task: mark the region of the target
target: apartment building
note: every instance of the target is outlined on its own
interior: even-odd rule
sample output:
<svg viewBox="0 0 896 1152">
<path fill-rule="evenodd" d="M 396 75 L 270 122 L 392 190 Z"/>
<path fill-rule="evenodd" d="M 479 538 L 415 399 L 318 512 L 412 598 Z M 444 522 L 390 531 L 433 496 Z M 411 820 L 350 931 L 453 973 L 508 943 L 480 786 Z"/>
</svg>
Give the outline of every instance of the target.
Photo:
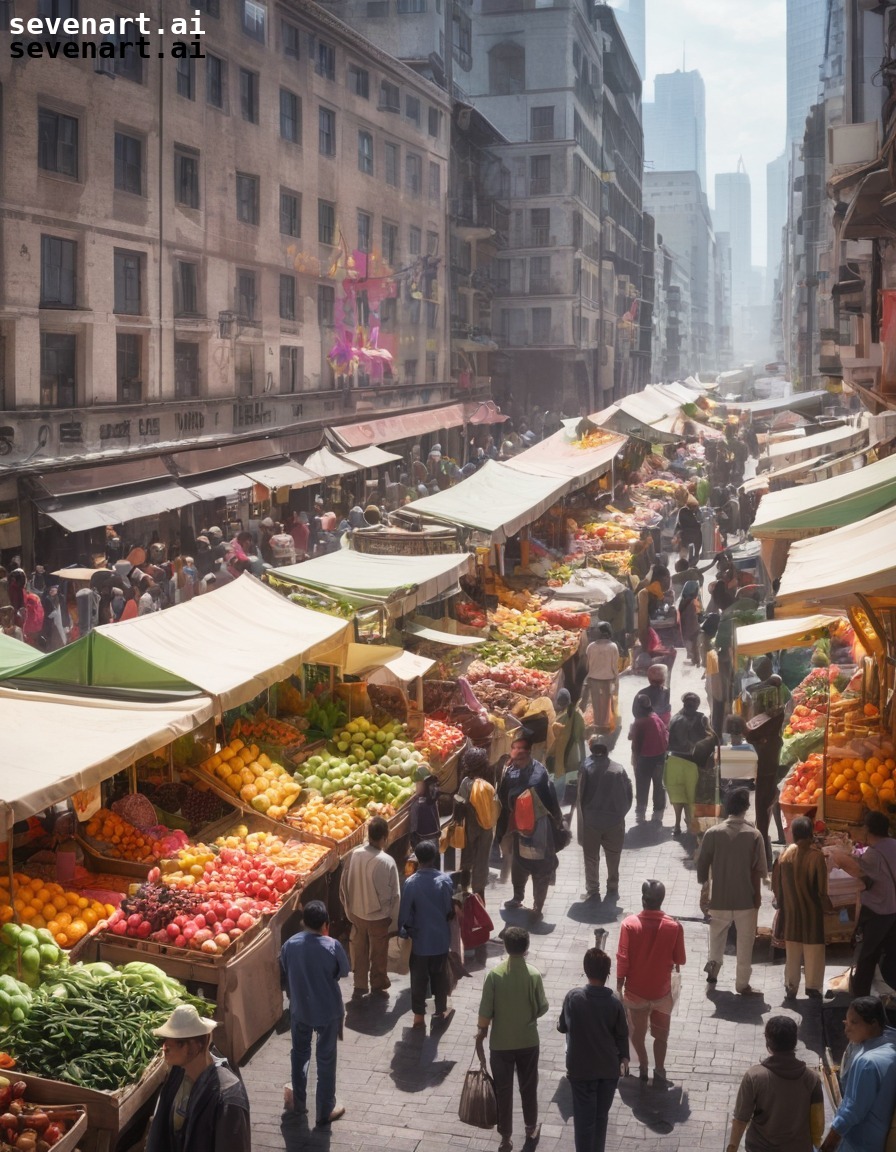
<svg viewBox="0 0 896 1152">
<path fill-rule="evenodd" d="M 354 413 L 424 406 L 451 396 L 446 289 L 449 104 L 445 91 L 386 54 L 309 0 L 240 0 L 228 5 L 202 0 L 200 57 L 170 55 L 170 37 L 150 36 L 148 53 L 122 48 L 117 59 L 0 57 L 3 138 L 7 160 L 0 177 L 3 201 L 0 270 L 0 441 L 6 464 L 32 467 L 91 454 L 94 458 L 228 440 L 301 427 L 316 428 Z M 76 0 L 25 0 L 16 15 L 76 16 Z M 182 4 L 161 0 L 159 28 L 185 15 Z M 104 16 L 136 16 L 133 0 L 117 0 Z"/>
</svg>

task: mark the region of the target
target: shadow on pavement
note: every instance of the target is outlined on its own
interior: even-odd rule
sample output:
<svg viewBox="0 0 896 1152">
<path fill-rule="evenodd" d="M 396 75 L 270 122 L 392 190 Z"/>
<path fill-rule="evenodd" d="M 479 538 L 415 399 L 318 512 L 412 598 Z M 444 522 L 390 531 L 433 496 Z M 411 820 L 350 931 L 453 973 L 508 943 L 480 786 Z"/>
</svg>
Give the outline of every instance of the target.
<svg viewBox="0 0 896 1152">
<path fill-rule="evenodd" d="M 456 1061 L 437 1061 L 439 1039 L 445 1034 L 442 1029 L 428 1034 L 424 1028 L 405 1027 L 402 1032 L 402 1039 L 395 1042 L 389 1075 L 399 1090 L 411 1093 L 424 1091 L 442 1083 L 454 1068 Z"/>
<path fill-rule="evenodd" d="M 391 1001 L 378 997 L 373 998 L 367 997 L 360 1001 L 349 1000 L 345 1006 L 345 1026 L 355 1032 L 371 1036 L 382 1036 L 391 1032 L 400 1017 L 410 1011 L 410 988 L 405 988 Z"/>
<path fill-rule="evenodd" d="M 646 819 L 645 821 L 629 828 L 626 832 L 624 842 L 624 848 L 629 850 L 657 846 L 671 840 L 670 831 L 657 821 Z"/>
<path fill-rule="evenodd" d="M 764 994 L 753 996 L 742 996 L 734 991 L 720 991 L 707 986 L 706 998 L 714 1004 L 713 1016 L 733 1022 L 740 1022 L 757 1024 L 768 1010 L 770 1006 Z"/>
<path fill-rule="evenodd" d="M 585 924 L 608 924 L 616 922 L 619 906 L 614 898 L 613 900 L 595 900 L 574 902 L 567 911 L 567 918 L 575 922 Z"/>
<path fill-rule="evenodd" d="M 559 1081 L 551 1103 L 556 1105 L 558 1111 L 564 1122 L 568 1122 L 572 1118 L 573 1112 L 573 1101 L 571 1089 L 568 1079 L 564 1075 Z"/>
<path fill-rule="evenodd" d="M 281 1131 L 284 1141 L 286 1152 L 305 1152 L 309 1149 L 319 1152 L 325 1152 L 330 1146 L 332 1128 L 328 1125 L 320 1128 L 316 1127 L 309 1127 L 307 1116 L 294 1116 L 284 1115 L 281 1121 Z"/>
<path fill-rule="evenodd" d="M 643 1084 L 634 1076 L 619 1080 L 619 1095 L 634 1117 L 651 1131 L 658 1134 L 670 1134 L 676 1125 L 684 1123 L 691 1115 L 687 1091 L 680 1085 L 670 1081 L 668 1087 L 658 1088 L 651 1083 Z"/>
</svg>

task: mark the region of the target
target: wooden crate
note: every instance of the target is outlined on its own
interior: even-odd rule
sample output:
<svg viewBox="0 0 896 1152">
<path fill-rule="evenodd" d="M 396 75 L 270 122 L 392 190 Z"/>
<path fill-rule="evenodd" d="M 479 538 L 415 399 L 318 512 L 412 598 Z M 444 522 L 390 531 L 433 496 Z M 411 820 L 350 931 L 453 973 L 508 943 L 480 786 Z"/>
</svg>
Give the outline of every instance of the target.
<svg viewBox="0 0 896 1152">
<path fill-rule="evenodd" d="M 838 801 L 825 796 L 824 808 L 825 818 L 831 820 L 853 825 L 857 825 L 862 823 L 865 807 L 861 801 Z"/>
<path fill-rule="evenodd" d="M 76 835 L 75 839 L 83 852 L 85 863 L 89 870 L 102 873 L 106 872 L 131 878 L 135 880 L 144 881 L 149 871 L 156 864 L 145 864 L 103 855 L 96 846 L 87 841 L 83 836 Z"/>
</svg>

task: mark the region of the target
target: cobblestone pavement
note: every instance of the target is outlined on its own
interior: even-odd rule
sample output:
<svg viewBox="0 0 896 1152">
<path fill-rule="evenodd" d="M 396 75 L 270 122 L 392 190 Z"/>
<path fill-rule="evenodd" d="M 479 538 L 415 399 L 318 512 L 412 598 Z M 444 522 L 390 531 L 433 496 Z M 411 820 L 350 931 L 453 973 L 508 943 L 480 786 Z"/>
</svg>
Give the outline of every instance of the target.
<svg viewBox="0 0 896 1152">
<path fill-rule="evenodd" d="M 709 937 L 698 906 L 699 888 L 687 844 L 671 838 L 671 808 L 663 824 L 635 824 L 632 812 L 623 854 L 619 900 L 592 906 L 578 900 L 583 888 L 582 857 L 575 840 L 562 855 L 556 883 L 546 903 L 544 922 L 534 927 L 529 959 L 543 974 L 551 1009 L 541 1022 L 539 1103 L 542 1125 L 539 1152 L 573 1149 L 571 1094 L 564 1075 L 564 1041 L 555 1028 L 564 993 L 581 982 L 581 956 L 594 942 L 595 927 L 609 930 L 607 949 L 614 957 L 621 918 L 640 909 L 640 885 L 645 878 L 658 877 L 667 885 L 666 911 L 683 919 L 688 957 L 678 1012 L 673 1021 L 666 1067 L 672 1083 L 667 1091 L 641 1085 L 635 1076 L 622 1081 L 610 1116 L 607 1149 L 634 1148 L 641 1152 L 723 1148 L 734 1097 L 744 1069 L 765 1056 L 761 1025 L 769 1015 L 784 1011 L 800 1020 L 802 1057 L 817 1067 L 822 1046 L 821 1005 L 803 998 L 783 1009 L 783 962 L 771 963 L 767 937 L 757 939 L 752 982 L 764 995 L 745 999 L 733 993 L 733 946 L 714 991 L 708 993 L 703 972 Z M 441 1152 L 497 1148 L 498 1135 L 461 1125 L 456 1114 L 464 1073 L 470 1065 L 483 971 L 500 960 L 503 950 L 497 940 L 489 945 L 484 965 L 468 957 L 471 978 L 461 980 L 451 1001 L 456 1013 L 449 1027 L 438 1035 L 411 1028 L 408 978 L 394 977 L 388 1002 L 348 1004 L 344 1042 L 340 1045 L 337 1094 L 347 1113 L 330 1131 L 309 1130 L 305 1119 L 281 1119 L 284 1083 L 289 1077 L 289 1036 L 273 1034 L 258 1047 L 242 1070 L 251 1099 L 254 1148 L 346 1152 L 374 1143 L 393 1152 Z M 526 911 L 503 912 L 502 903 L 511 893 L 494 868 L 486 900 L 493 919 L 526 925 Z M 615 757 L 628 765 L 629 751 L 625 735 L 633 697 L 645 681 L 624 675 L 621 682 L 622 733 Z M 684 689 L 703 690 L 698 671 L 684 667 L 682 651 L 672 680 L 673 711 Z M 849 957 L 842 949 L 828 956 L 828 976 L 845 969 Z M 516 1099 L 516 1149 L 523 1148 L 521 1111 Z M 760 925 L 771 923 L 770 895 L 766 890 Z M 350 980 L 345 982 L 344 997 L 350 996 Z"/>
</svg>

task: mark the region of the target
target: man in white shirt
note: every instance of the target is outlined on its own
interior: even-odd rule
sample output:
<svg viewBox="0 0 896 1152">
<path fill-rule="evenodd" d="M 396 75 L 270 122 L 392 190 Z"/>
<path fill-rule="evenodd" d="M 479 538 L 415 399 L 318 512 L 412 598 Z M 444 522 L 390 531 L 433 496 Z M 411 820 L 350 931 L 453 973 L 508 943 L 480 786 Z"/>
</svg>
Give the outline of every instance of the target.
<svg viewBox="0 0 896 1152">
<path fill-rule="evenodd" d="M 368 824 L 368 843 L 353 850 L 344 863 L 340 891 L 343 908 L 352 925 L 351 938 L 351 954 L 354 978 L 354 999 L 359 999 L 369 991 L 383 995 L 391 985 L 387 973 L 388 936 L 396 931 L 400 898 L 398 870 L 395 861 L 385 850 L 388 834 L 388 825 L 382 817 L 373 817 Z"/>
<path fill-rule="evenodd" d="M 587 670 L 587 681 L 594 718 L 593 722 L 598 731 L 611 732 L 615 730 L 616 720 L 613 711 L 613 703 L 616 693 L 619 668 L 619 649 L 612 639 L 612 629 L 609 623 L 601 622 L 598 629 L 598 639 L 588 645 L 585 655 Z"/>
</svg>

